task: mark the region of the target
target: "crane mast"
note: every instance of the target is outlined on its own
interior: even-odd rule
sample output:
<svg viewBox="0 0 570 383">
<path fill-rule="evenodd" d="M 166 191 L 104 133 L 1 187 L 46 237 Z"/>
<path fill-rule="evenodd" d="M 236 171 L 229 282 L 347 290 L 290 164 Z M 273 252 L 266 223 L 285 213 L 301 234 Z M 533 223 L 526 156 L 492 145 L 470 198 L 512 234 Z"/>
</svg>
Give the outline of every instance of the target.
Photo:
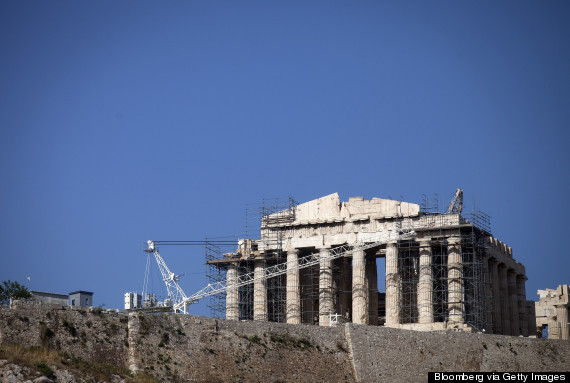
<svg viewBox="0 0 570 383">
<path fill-rule="evenodd" d="M 148 247 L 144 252 L 153 253 L 159 268 L 168 293 L 168 296 L 174 307 L 175 311 L 186 314 L 188 310 L 188 299 L 185 293 L 178 283 L 180 276 L 173 273 L 170 270 L 163 259 L 153 241 L 147 241 Z M 180 302 L 184 302 L 181 305 Z"/>
</svg>

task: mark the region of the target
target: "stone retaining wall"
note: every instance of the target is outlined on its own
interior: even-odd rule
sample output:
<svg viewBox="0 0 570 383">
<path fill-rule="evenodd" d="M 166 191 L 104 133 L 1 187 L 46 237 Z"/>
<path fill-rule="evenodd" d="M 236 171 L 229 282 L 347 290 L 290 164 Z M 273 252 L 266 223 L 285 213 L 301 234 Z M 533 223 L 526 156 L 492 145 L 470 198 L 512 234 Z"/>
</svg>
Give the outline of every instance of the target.
<svg viewBox="0 0 570 383">
<path fill-rule="evenodd" d="M 255 321 L 241 322 L 178 314 L 134 314 L 128 315 L 101 313 L 67 309 L 61 310 L 46 309 L 36 305 L 24 305 L 12 310 L 0 309 L 0 343 L 18 343 L 28 346 L 46 345 L 94 362 L 106 362 L 157 375 L 165 381 L 222 382 L 374 382 L 385 381 L 394 382 L 427 381 L 427 371 L 566 371 L 570 365 L 570 342 L 450 331 L 444 332 L 419 332 L 382 327 L 348 324 L 337 327 L 322 327 L 306 325 L 292 325 Z"/>
</svg>

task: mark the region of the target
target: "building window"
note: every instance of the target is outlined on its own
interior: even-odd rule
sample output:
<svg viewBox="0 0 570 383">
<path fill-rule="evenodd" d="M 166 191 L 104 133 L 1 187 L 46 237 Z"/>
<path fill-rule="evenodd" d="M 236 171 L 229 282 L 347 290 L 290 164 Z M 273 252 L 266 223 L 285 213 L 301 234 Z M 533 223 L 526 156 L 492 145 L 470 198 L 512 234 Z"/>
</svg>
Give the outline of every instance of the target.
<svg viewBox="0 0 570 383">
<path fill-rule="evenodd" d="M 75 306 L 75 299 L 72 299 L 71 304 L 73 306 Z"/>
<path fill-rule="evenodd" d="M 89 306 L 89 298 L 86 298 L 85 301 L 85 305 L 88 306 Z"/>
</svg>

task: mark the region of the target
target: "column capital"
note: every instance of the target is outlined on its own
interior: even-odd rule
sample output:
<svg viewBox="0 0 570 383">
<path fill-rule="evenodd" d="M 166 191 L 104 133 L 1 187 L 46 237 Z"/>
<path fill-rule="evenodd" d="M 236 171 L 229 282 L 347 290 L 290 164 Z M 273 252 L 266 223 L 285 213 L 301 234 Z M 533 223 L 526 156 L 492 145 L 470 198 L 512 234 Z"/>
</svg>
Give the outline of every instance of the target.
<svg viewBox="0 0 570 383">
<path fill-rule="evenodd" d="M 460 244 L 461 240 L 461 237 L 455 235 L 453 236 L 447 237 L 447 241 L 449 245 L 455 245 Z"/>
<path fill-rule="evenodd" d="M 528 278 L 525 274 L 519 274 L 518 272 L 517 276 L 517 280 L 520 280 L 521 282 L 525 282 L 529 279 Z"/>
<path fill-rule="evenodd" d="M 432 239 L 430 238 L 419 238 L 417 241 L 419 242 L 419 246 L 422 247 L 431 247 L 431 243 Z"/>
</svg>

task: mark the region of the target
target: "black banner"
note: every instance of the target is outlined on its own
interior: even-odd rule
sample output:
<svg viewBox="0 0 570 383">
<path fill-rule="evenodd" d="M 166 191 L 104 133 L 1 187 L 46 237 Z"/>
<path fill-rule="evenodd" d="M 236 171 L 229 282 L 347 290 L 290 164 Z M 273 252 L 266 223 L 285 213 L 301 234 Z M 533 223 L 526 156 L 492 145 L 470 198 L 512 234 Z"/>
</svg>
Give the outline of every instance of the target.
<svg viewBox="0 0 570 383">
<path fill-rule="evenodd" d="M 480 383 L 487 382 L 520 382 L 524 383 L 531 382 L 546 382 L 550 383 L 557 382 L 570 382 L 570 372 L 429 372 L 428 375 L 428 383 L 474 382 Z"/>
</svg>

